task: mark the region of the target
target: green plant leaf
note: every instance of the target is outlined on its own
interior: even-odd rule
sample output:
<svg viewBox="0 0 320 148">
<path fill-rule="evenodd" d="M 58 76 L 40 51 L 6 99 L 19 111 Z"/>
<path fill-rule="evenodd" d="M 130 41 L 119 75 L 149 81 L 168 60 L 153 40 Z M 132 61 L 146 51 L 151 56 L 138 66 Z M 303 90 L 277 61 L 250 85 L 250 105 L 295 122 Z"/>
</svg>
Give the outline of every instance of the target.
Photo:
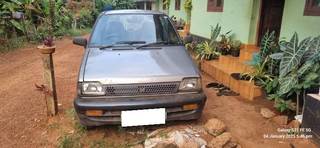
<svg viewBox="0 0 320 148">
<path fill-rule="evenodd" d="M 20 23 L 15 20 L 10 20 L 10 22 L 12 25 L 13 26 L 17 29 L 21 31 L 24 31 L 23 27 Z"/>
<path fill-rule="evenodd" d="M 298 79 L 296 75 L 290 75 L 283 78 L 280 78 L 279 81 L 280 86 L 278 92 L 278 93 L 280 96 L 285 94 L 287 93 L 298 84 Z"/>
<path fill-rule="evenodd" d="M 275 54 L 271 54 L 270 57 L 271 58 L 277 60 L 281 60 L 283 56 L 283 53 L 273 53 Z"/>
<path fill-rule="evenodd" d="M 318 74 L 314 72 L 312 72 L 308 73 L 305 77 L 305 81 L 307 82 L 311 82 L 317 79 L 318 77 L 319 79 L 319 75 Z"/>
<path fill-rule="evenodd" d="M 280 46 L 285 47 L 284 52 L 282 59 L 280 63 L 280 78 L 282 78 L 284 77 L 290 72 L 294 69 L 295 69 L 299 66 L 301 59 L 309 45 L 311 38 L 309 37 L 305 39 L 298 45 L 298 37 L 297 33 L 295 33 L 292 38 L 290 42 L 282 42 L 281 41 Z"/>
<path fill-rule="evenodd" d="M 261 45 L 260 54 L 263 59 L 271 52 L 271 47 L 273 46 L 275 38 L 275 33 L 273 30 L 270 34 L 269 31 L 266 33 L 265 33 L 261 41 Z"/>
<path fill-rule="evenodd" d="M 298 72 L 298 77 L 301 77 L 304 73 L 312 68 L 314 63 L 312 62 L 307 62 L 305 63 L 299 68 L 297 74 Z"/>
<path fill-rule="evenodd" d="M 210 41 L 211 39 L 210 44 L 212 44 L 212 42 L 216 41 L 220 34 L 221 30 L 221 27 L 218 23 L 213 29 L 213 26 L 211 26 L 211 32 Z"/>
<path fill-rule="evenodd" d="M 312 60 L 314 56 L 317 56 L 317 54 L 320 50 L 320 36 L 319 36 L 317 37 L 316 37 L 310 42 L 310 46 L 309 47 L 303 56 L 302 60 L 304 61 L 302 62 L 305 62 L 309 60 Z"/>
</svg>

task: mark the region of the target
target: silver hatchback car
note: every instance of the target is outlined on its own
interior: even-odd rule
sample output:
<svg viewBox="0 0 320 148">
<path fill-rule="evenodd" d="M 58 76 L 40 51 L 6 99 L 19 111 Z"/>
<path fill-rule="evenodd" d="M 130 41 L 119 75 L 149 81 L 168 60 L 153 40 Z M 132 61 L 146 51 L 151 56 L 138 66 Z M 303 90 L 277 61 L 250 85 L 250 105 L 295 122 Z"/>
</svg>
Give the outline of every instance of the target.
<svg viewBox="0 0 320 148">
<path fill-rule="evenodd" d="M 86 126 L 97 126 L 109 124 L 120 124 L 123 126 L 134 126 L 158 124 L 164 124 L 168 121 L 177 120 L 187 120 L 198 119 L 201 115 L 206 101 L 206 97 L 202 91 L 201 82 L 201 78 L 198 70 L 184 46 L 169 17 L 161 12 L 138 10 L 115 10 L 113 11 L 103 12 L 98 18 L 93 28 L 93 31 L 88 42 L 85 38 L 74 38 L 73 43 L 86 47 L 79 73 L 78 84 L 78 91 L 77 96 L 74 101 L 75 108 L 81 123 Z"/>
</svg>

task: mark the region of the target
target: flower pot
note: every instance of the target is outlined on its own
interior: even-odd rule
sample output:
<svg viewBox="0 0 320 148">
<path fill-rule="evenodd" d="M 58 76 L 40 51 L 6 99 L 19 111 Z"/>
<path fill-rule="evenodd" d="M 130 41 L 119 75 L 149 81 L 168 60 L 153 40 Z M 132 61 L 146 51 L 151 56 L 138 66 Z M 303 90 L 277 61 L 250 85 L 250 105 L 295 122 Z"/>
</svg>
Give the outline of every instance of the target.
<svg viewBox="0 0 320 148">
<path fill-rule="evenodd" d="M 190 24 L 188 24 L 186 23 L 184 27 L 184 31 L 185 33 L 189 33 L 190 31 Z"/>
<path fill-rule="evenodd" d="M 55 52 L 55 50 L 56 46 L 52 46 L 50 47 L 43 45 L 39 45 L 38 47 L 37 45 L 37 49 L 41 52 L 39 53 L 46 54 L 51 54 Z"/>
<path fill-rule="evenodd" d="M 228 55 L 229 53 L 227 49 L 221 48 L 220 49 L 221 55 Z"/>
<path fill-rule="evenodd" d="M 234 57 L 239 57 L 240 55 L 240 50 L 238 49 L 231 49 L 230 54 Z"/>
</svg>

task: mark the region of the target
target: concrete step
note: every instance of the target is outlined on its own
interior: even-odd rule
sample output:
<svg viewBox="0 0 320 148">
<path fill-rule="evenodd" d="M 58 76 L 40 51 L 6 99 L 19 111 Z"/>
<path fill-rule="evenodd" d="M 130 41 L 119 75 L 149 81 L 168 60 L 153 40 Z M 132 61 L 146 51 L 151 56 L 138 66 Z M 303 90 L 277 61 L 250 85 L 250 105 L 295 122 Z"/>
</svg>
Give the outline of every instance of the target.
<svg viewBox="0 0 320 148">
<path fill-rule="evenodd" d="M 257 47 L 249 47 L 245 48 L 244 47 L 241 51 L 240 49 L 240 55 L 239 60 L 242 62 L 246 62 L 252 60 L 252 58 L 253 54 L 259 52 L 259 48 Z"/>
<path fill-rule="evenodd" d="M 212 77 L 220 83 L 223 83 L 224 85 L 229 87 L 234 91 L 240 94 L 240 96 L 248 100 L 254 100 L 254 98 L 259 97 L 263 95 L 263 91 L 260 87 L 256 86 L 255 86 L 253 80 L 252 82 L 240 80 L 236 80 L 230 76 L 233 73 L 240 73 L 249 72 L 253 71 L 252 67 L 246 64 L 242 61 L 241 57 L 237 57 L 227 56 L 221 55 L 218 60 L 206 61 L 202 61 L 201 64 L 201 70 L 206 73 Z M 247 54 L 251 54 L 257 50 L 246 50 Z"/>
</svg>

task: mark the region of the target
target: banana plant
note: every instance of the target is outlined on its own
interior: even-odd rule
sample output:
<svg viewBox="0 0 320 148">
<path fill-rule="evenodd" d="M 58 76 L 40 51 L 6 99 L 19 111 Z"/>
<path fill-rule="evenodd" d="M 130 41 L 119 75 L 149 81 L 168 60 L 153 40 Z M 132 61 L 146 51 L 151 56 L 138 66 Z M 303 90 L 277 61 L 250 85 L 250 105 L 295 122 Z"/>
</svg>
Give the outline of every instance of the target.
<svg viewBox="0 0 320 148">
<path fill-rule="evenodd" d="M 3 0 L 1 1 L 0 2 L 0 39 L 5 41 L 6 40 L 11 36 L 12 36 L 12 31 L 18 31 L 25 32 L 21 23 L 11 18 L 13 13 L 18 11 L 20 8 L 21 3 L 17 0 Z"/>
</svg>

